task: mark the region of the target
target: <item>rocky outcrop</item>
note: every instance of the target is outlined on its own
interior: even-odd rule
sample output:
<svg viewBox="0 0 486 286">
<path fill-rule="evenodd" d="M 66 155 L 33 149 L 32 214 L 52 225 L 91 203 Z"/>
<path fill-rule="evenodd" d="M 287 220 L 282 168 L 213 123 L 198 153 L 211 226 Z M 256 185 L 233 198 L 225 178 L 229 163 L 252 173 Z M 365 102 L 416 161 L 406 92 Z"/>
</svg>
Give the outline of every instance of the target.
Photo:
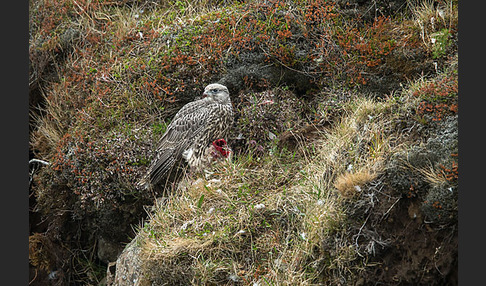
<svg viewBox="0 0 486 286">
<path fill-rule="evenodd" d="M 141 251 L 138 243 L 137 242 L 137 238 L 135 238 L 126 246 L 124 250 L 119 256 L 116 262 L 112 263 L 108 266 L 107 273 L 107 285 L 120 286 L 133 286 L 146 285 L 142 283 L 143 279 L 141 272 L 141 260 L 139 256 Z"/>
</svg>

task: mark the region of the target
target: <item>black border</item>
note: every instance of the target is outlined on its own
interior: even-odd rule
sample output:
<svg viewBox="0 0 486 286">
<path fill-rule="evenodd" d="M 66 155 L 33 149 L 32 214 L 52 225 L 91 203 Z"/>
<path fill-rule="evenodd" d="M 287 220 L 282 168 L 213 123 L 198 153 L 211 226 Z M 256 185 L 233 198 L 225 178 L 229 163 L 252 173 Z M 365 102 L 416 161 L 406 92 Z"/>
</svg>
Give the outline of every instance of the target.
<svg viewBox="0 0 486 286">
<path fill-rule="evenodd" d="M 486 189 L 481 181 L 484 176 L 484 155 L 485 142 L 483 138 L 485 121 L 483 117 L 485 113 L 484 97 L 486 97 L 485 88 L 485 48 L 482 40 L 484 33 L 484 2 L 478 2 L 460 1 L 459 8 L 459 116 L 459 226 L 459 285 L 480 285 L 484 280 L 485 238 L 483 234 L 485 202 L 485 195 Z"/>
<path fill-rule="evenodd" d="M 2 179 L 4 183 L 1 192 L 3 197 L 1 211 L 2 222 L 1 226 L 2 250 L 2 284 L 9 285 L 28 285 L 28 238 L 29 234 L 28 225 L 28 162 L 29 158 L 28 153 L 29 140 L 28 131 L 28 39 L 29 35 L 28 26 L 29 13 L 28 13 L 29 1 L 9 1 L 2 4 L 2 10 L 5 14 L 1 17 L 2 57 L 2 110 L 1 114 L 2 128 Z"/>
</svg>

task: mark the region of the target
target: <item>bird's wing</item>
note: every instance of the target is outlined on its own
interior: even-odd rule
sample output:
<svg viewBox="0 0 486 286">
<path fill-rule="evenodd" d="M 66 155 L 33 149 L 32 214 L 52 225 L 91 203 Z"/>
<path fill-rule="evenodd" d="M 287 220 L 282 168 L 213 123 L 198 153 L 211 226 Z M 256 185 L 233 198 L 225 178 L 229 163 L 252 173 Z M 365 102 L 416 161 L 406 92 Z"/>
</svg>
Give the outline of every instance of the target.
<svg viewBox="0 0 486 286">
<path fill-rule="evenodd" d="M 180 160 L 183 152 L 191 146 L 195 138 L 205 130 L 209 112 L 207 106 L 201 104 L 196 101 L 186 105 L 177 113 L 160 140 L 160 142 L 157 148 L 157 153 L 149 169 L 149 176 L 152 184 L 156 183 L 172 168 L 176 161 Z"/>
<path fill-rule="evenodd" d="M 184 106 L 175 116 L 162 137 L 159 142 L 160 142 L 157 150 L 162 150 L 166 148 L 171 148 L 175 146 L 186 147 L 184 143 L 188 143 L 203 130 L 205 129 L 210 111 L 208 107 L 204 105 L 190 104 Z M 199 102 L 191 102 L 195 104 Z"/>
</svg>

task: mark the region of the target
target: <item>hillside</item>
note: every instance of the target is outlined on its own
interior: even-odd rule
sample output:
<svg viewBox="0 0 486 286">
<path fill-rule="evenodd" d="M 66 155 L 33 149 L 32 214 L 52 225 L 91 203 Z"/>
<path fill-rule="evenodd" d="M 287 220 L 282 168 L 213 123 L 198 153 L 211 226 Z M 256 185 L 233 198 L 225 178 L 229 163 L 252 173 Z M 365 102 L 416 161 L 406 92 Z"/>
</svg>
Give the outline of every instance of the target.
<svg viewBox="0 0 486 286">
<path fill-rule="evenodd" d="M 458 110 L 457 1 L 327 1 L 323 0 L 215 1 L 107 1 L 31 0 L 29 13 L 30 95 L 30 221 L 29 254 L 31 285 L 376 285 L 457 285 Z M 152 160 L 155 147 L 170 120 L 183 105 L 200 97 L 206 84 L 220 82 L 229 88 L 236 119 L 227 141 L 233 150 L 232 160 L 217 163 L 204 173 L 192 173 L 162 190 L 144 191 L 136 185 Z"/>
</svg>

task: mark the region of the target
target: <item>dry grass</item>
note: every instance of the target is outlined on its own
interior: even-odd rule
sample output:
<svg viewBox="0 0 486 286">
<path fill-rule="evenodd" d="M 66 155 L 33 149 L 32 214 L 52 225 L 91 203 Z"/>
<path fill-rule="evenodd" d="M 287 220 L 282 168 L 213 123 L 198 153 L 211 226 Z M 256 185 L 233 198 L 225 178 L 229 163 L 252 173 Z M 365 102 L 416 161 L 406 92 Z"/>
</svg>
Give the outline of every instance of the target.
<svg viewBox="0 0 486 286">
<path fill-rule="evenodd" d="M 43 270 L 49 270 L 51 267 L 50 262 L 47 256 L 51 255 L 52 249 L 49 249 L 53 246 L 49 245 L 49 242 L 43 234 L 35 233 L 29 236 L 29 263 Z"/>
<path fill-rule="evenodd" d="M 425 180 L 427 182 L 432 186 L 430 187 L 440 187 L 448 185 L 449 181 L 448 182 L 447 176 L 443 170 L 439 169 L 435 169 L 432 167 L 428 167 L 430 168 L 422 168 L 418 170 Z"/>
<path fill-rule="evenodd" d="M 427 47 L 429 51 L 440 48 L 439 45 L 444 44 L 437 40 L 445 33 L 451 33 L 457 29 L 458 17 L 457 1 L 450 0 L 446 1 L 440 1 L 437 5 L 436 1 L 426 0 L 409 0 L 408 3 L 413 14 L 416 26 L 419 28 L 420 34 L 423 44 Z"/>
<path fill-rule="evenodd" d="M 145 236 L 155 230 L 156 240 L 148 239 L 143 248 L 147 256 L 159 262 L 156 270 L 150 273 L 166 273 L 176 281 L 179 273 L 175 273 L 170 259 L 181 259 L 181 253 L 189 253 L 183 256 L 195 272 L 192 283 L 197 284 L 222 282 L 217 279 L 252 282 L 264 279 L 275 281 L 282 281 L 278 277 L 289 274 L 282 269 L 297 267 L 295 257 L 295 248 L 290 248 L 287 244 L 303 244 L 308 238 L 304 232 L 300 235 L 288 231 L 293 228 L 300 228 L 302 211 L 298 207 L 313 197 L 304 192 L 289 190 L 274 184 L 290 174 L 286 169 L 275 169 L 275 161 L 267 161 L 259 168 L 248 169 L 253 163 L 251 158 L 243 158 L 239 161 L 221 167 L 219 175 L 221 179 L 206 180 L 200 179 L 189 185 L 184 186 L 164 205 L 157 209 L 149 227 L 150 231 L 143 231 Z M 253 186 L 246 184 L 256 177 L 267 179 L 255 181 Z M 287 277 L 283 281 L 293 281 Z"/>
<path fill-rule="evenodd" d="M 377 177 L 377 173 L 372 173 L 371 171 L 366 169 L 367 170 L 359 170 L 355 172 L 344 173 L 338 176 L 336 180 L 335 185 L 336 189 L 341 193 L 341 195 L 347 198 L 350 198 L 360 192 L 362 188 L 365 184 L 370 182 Z"/>
<path fill-rule="evenodd" d="M 67 107 L 66 98 L 68 94 L 58 86 L 54 86 L 52 90 L 48 91 L 50 96 L 43 95 L 46 104 L 42 111 L 50 116 L 41 116 L 36 113 L 32 113 L 35 129 L 30 138 L 31 143 L 39 153 L 42 159 L 47 159 L 45 156 L 53 153 L 69 125 L 70 120 L 69 115 L 66 111 Z"/>
</svg>

